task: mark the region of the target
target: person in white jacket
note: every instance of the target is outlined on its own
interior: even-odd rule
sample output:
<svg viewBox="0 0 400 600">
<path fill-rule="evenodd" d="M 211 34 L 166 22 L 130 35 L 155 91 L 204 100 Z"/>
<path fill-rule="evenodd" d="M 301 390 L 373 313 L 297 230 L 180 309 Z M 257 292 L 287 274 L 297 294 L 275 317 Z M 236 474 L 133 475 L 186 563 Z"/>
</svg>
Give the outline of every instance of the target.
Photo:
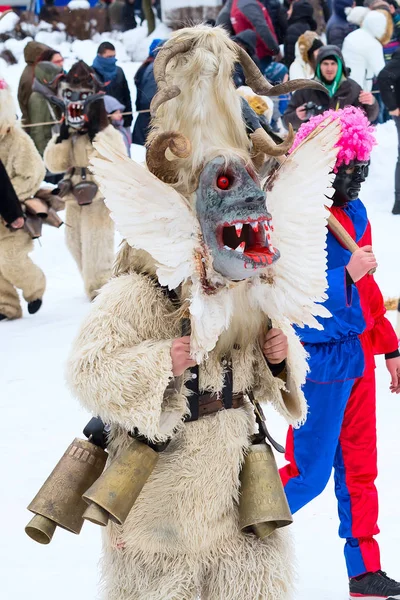
<svg viewBox="0 0 400 600">
<path fill-rule="evenodd" d="M 289 69 L 289 79 L 311 79 L 314 77 L 315 67 L 315 58 L 319 48 L 324 45 L 315 31 L 307 31 L 300 36 L 295 46 L 295 59 Z"/>
<path fill-rule="evenodd" d="M 383 51 L 383 46 L 390 39 L 393 26 L 390 14 L 382 10 L 370 10 L 366 8 L 358 7 L 352 10 L 348 16 L 348 21 L 354 22 L 355 17 L 360 25 L 360 28 L 350 33 L 344 40 L 342 51 L 345 62 L 350 71 L 351 78 L 357 82 L 363 90 L 369 92 L 372 90 L 373 80 L 385 66 Z"/>
</svg>

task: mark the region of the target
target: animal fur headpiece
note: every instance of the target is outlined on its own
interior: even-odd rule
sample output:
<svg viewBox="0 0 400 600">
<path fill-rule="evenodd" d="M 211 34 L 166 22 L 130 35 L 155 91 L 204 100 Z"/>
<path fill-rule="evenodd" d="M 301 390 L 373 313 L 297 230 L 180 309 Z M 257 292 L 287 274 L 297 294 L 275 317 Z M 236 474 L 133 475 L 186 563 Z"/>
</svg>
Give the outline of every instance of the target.
<svg viewBox="0 0 400 600">
<path fill-rule="evenodd" d="M 66 75 L 64 79 L 64 86 L 66 86 L 77 89 L 79 88 L 89 89 L 95 92 L 99 91 L 100 85 L 94 73 L 93 69 L 86 64 L 82 59 L 74 64 Z"/>
<path fill-rule="evenodd" d="M 185 193 L 197 186 L 197 178 L 204 165 L 215 157 L 234 152 L 247 161 L 260 154 L 271 156 L 283 156 L 293 144 L 294 135 L 291 129 L 285 142 L 277 146 L 260 126 L 256 135 L 249 139 L 242 113 L 242 103 L 235 90 L 232 75 L 236 64 L 241 62 L 247 84 L 256 94 L 264 96 L 276 96 L 303 88 L 323 88 L 318 82 L 307 80 L 296 80 L 273 86 L 268 82 L 243 48 L 231 40 L 224 29 L 217 27 L 198 26 L 182 29 L 174 33 L 159 51 L 154 63 L 154 76 L 159 90 L 151 102 L 152 131 L 148 139 L 147 166 L 156 176 L 167 183 L 172 183 Z M 173 132 L 173 136 L 170 141 L 167 134 Z"/>
<path fill-rule="evenodd" d="M 10 87 L 4 79 L 0 79 L 0 136 L 7 134 L 16 124 L 17 120 L 16 115 L 16 110 Z"/>
<path fill-rule="evenodd" d="M 340 126 L 340 136 L 337 143 L 339 149 L 334 170 L 336 174 L 341 165 L 347 165 L 354 160 L 363 161 L 368 161 L 372 150 L 376 142 L 374 134 L 374 130 L 364 112 L 359 108 L 348 106 L 343 109 L 326 111 L 319 115 L 312 117 L 307 123 L 303 123 L 297 132 L 293 146 L 292 151 L 296 148 L 318 127 L 324 127 L 334 120 L 339 120 Z"/>
<path fill-rule="evenodd" d="M 72 66 L 60 85 L 59 94 L 63 101 L 65 109 L 65 118 L 70 127 L 77 129 L 81 129 L 85 126 L 87 109 L 88 103 L 98 98 L 98 94 L 100 85 L 93 71 L 84 61 L 80 60 Z"/>
</svg>

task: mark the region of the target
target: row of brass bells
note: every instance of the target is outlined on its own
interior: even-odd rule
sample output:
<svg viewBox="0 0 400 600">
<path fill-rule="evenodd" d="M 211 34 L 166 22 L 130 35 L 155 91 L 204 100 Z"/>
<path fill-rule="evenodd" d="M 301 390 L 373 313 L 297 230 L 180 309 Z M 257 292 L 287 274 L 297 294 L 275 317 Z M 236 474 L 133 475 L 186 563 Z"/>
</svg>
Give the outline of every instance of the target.
<svg viewBox="0 0 400 600">
<path fill-rule="evenodd" d="M 29 537 L 41 544 L 49 544 L 57 526 L 61 527 L 75 534 L 79 534 L 85 519 L 105 527 L 110 519 L 119 524 L 123 524 L 158 460 L 158 454 L 147 445 L 134 439 L 130 441 L 127 447 L 113 460 L 104 472 L 104 468 L 108 457 L 107 452 L 89 441 L 76 438 L 67 450 L 55 468 L 28 507 L 35 515 L 25 529 Z"/>
<path fill-rule="evenodd" d="M 25 530 L 29 537 L 41 544 L 49 544 L 57 526 L 79 535 L 83 524 L 83 515 L 87 506 L 82 497 L 84 493 L 100 476 L 104 469 L 108 455 L 103 449 L 86 440 L 76 438 L 68 448 L 50 475 L 28 507 L 35 515 L 26 527 Z"/>
<path fill-rule="evenodd" d="M 273 452 L 269 444 L 263 443 L 252 444 L 248 450 L 240 475 L 241 484 L 239 506 L 239 521 L 241 530 L 245 533 L 252 533 L 262 540 L 268 537 L 277 529 L 291 524 L 293 520 L 278 470 Z"/>
</svg>

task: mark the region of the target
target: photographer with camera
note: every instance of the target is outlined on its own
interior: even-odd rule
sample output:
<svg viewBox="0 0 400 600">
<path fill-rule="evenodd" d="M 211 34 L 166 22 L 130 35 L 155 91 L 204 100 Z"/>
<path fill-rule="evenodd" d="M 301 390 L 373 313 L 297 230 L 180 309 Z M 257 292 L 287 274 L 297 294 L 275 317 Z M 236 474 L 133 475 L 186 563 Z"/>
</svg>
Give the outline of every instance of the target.
<svg viewBox="0 0 400 600">
<path fill-rule="evenodd" d="M 283 122 L 287 128 L 290 123 L 296 131 L 303 122 L 307 121 L 313 116 L 321 113 L 328 109 L 338 109 L 350 105 L 362 108 L 371 122 L 377 118 L 379 111 L 379 106 L 372 93 L 363 91 L 359 85 L 347 75 L 347 71 L 340 48 L 330 45 L 322 47 L 319 51 L 316 62 L 316 69 L 314 79 L 324 85 L 326 91 L 311 89 L 305 89 L 295 92 L 283 117 Z"/>
</svg>

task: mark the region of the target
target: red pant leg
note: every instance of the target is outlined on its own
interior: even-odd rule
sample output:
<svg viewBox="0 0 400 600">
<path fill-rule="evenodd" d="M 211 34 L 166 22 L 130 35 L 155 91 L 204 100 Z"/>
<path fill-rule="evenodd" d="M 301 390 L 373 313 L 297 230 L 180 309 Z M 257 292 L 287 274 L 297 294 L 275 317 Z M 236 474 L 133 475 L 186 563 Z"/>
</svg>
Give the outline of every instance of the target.
<svg viewBox="0 0 400 600">
<path fill-rule="evenodd" d="M 359 570 L 359 565 L 365 564 L 365 571 L 375 571 L 380 569 L 379 547 L 373 536 L 380 532 L 377 524 L 378 514 L 378 496 L 375 484 L 377 473 L 376 405 L 375 372 L 373 368 L 367 368 L 363 376 L 355 382 L 345 412 L 335 463 L 335 489 L 339 504 L 339 514 L 341 522 L 339 533 L 341 537 L 347 539 L 345 554 L 350 574 L 354 574 L 354 569 Z"/>
</svg>

